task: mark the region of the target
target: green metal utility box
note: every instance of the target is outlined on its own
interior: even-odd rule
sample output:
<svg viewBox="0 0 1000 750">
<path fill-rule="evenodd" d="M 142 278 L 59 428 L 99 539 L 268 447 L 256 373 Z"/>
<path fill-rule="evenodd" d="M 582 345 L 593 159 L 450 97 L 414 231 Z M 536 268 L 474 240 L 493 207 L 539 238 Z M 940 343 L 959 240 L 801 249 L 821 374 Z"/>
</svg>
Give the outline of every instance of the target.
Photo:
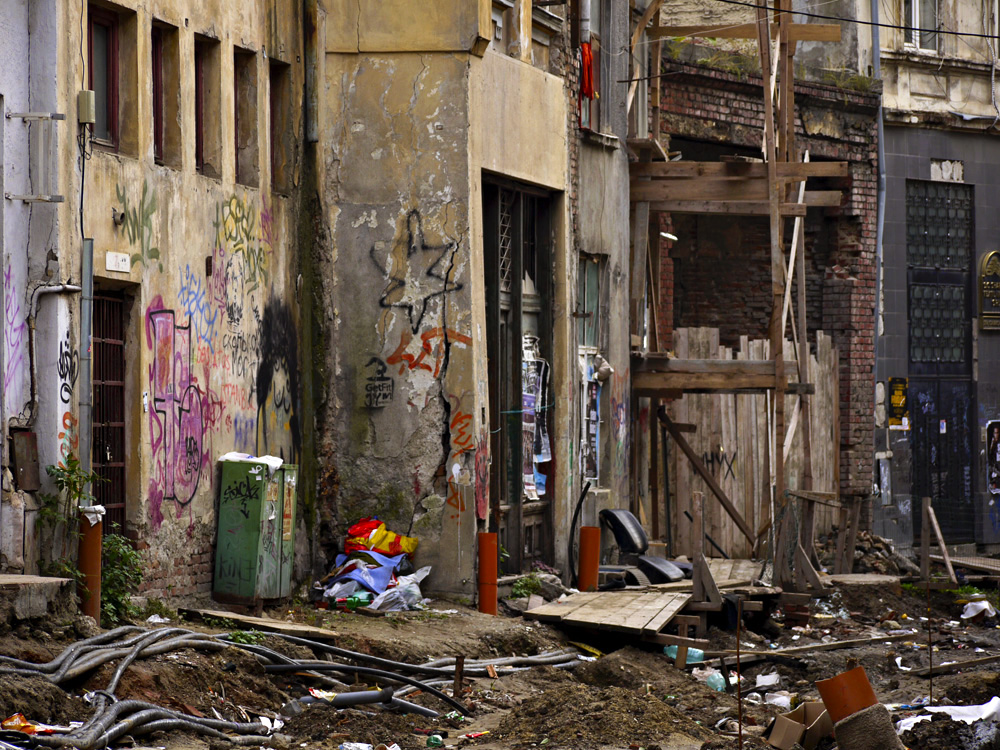
<svg viewBox="0 0 1000 750">
<path fill-rule="evenodd" d="M 286 464 L 269 475 L 269 467 L 264 462 L 249 460 L 222 460 L 213 589 L 213 598 L 221 602 L 250 603 L 283 598 L 291 595 L 291 578 L 294 556 L 294 543 L 297 466 Z"/>
</svg>

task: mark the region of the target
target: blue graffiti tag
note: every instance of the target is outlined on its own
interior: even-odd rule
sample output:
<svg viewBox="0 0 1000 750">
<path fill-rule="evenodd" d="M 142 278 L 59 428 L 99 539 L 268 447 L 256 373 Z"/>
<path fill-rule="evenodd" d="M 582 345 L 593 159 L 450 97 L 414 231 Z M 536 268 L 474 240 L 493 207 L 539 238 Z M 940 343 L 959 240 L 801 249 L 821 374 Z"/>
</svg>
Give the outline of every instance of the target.
<svg viewBox="0 0 1000 750">
<path fill-rule="evenodd" d="M 214 341 L 218 319 L 219 309 L 213 309 L 209 298 L 207 285 L 203 281 L 201 277 L 194 273 L 189 265 L 179 272 L 182 280 L 178 298 L 181 306 L 188 314 L 192 331 L 197 341 L 207 343 L 210 349 L 214 354 Z"/>
</svg>

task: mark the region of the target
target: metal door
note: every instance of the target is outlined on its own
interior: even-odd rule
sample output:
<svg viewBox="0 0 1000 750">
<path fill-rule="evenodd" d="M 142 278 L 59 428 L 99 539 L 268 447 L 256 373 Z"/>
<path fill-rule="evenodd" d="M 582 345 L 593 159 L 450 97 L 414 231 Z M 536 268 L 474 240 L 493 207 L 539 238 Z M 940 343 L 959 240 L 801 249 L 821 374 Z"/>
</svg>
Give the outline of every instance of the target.
<svg viewBox="0 0 1000 750">
<path fill-rule="evenodd" d="M 526 497 L 526 470 L 535 451 L 526 431 L 524 389 L 524 336 L 537 343 L 537 354 L 551 363 L 551 283 L 547 195 L 519 185 L 488 183 L 484 184 L 484 244 L 486 268 L 489 392 L 491 439 L 490 497 L 493 514 L 489 523 L 509 555 L 503 566 L 506 573 L 525 570 L 535 561 L 552 564 L 552 505 L 550 499 L 554 481 L 547 482 L 547 495 Z M 551 408 L 533 409 L 536 431 L 541 420 L 546 426 L 552 422 Z"/>
<path fill-rule="evenodd" d="M 912 456 L 912 510 L 915 538 L 921 533 L 922 497 L 930 497 L 947 543 L 973 541 L 975 530 L 973 491 L 976 459 L 972 359 L 972 266 L 974 255 L 973 188 L 965 184 L 909 180 L 907 184 L 907 242 L 909 398 L 912 426 L 910 441 Z"/>
<path fill-rule="evenodd" d="M 92 347 L 93 369 L 93 428 L 92 470 L 104 480 L 95 482 L 92 490 L 97 502 L 105 507 L 104 533 L 124 533 L 125 505 L 126 433 L 124 408 L 125 400 L 125 306 L 123 297 L 101 292 L 94 297 Z"/>
<path fill-rule="evenodd" d="M 912 425 L 911 445 L 913 453 L 912 492 L 914 499 L 913 525 L 915 537 L 919 538 L 922 518 L 920 498 L 930 497 L 944 537 L 950 543 L 974 541 L 973 477 L 975 472 L 973 405 L 972 383 L 964 380 L 911 380 L 909 385 Z"/>
</svg>

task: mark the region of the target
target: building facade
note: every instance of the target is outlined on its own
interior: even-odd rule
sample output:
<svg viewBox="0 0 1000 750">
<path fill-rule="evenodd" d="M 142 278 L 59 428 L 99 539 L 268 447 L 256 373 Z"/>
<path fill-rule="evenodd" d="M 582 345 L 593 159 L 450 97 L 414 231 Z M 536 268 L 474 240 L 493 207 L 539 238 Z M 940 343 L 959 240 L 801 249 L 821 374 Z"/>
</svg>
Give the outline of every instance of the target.
<svg viewBox="0 0 1000 750">
<path fill-rule="evenodd" d="M 2 239 L 5 321 L 2 348 L 4 457 L 1 566 L 28 573 L 76 553 L 43 519 L 56 491 L 45 469 L 80 458 L 103 478 L 92 489 L 105 510 L 105 533 L 125 533 L 145 555 L 144 594 L 164 598 L 211 591 L 214 560 L 235 537 L 215 524 L 223 454 L 275 455 L 298 467 L 295 578 L 300 581 L 327 568 L 351 523 L 371 514 L 420 539 L 418 563 L 433 565 L 430 589 L 473 592 L 476 531 L 499 530 L 513 571 L 539 563 L 566 567 L 573 505 L 588 479 L 592 486 L 583 521 L 595 524 L 598 509 L 629 503 L 628 216 L 626 90 L 630 8 L 611 0 L 594 0 L 589 27 L 562 7 L 507 0 L 452 0 L 440 3 L 263 0 L 239 4 L 185 0 L 24 2 L 0 8 L 3 184 Z M 580 37 L 590 34 L 597 97 L 580 96 Z"/>
<path fill-rule="evenodd" d="M 303 135 L 303 12 L 289 3 L 125 2 L 19 2 L 3 4 L 1 28 L 16 38 L 3 46 L 4 171 L 3 256 L 8 327 L 3 350 L 3 418 L 5 449 L 4 529 L 23 529 L 5 538 L 6 567 L 28 571 L 76 551 L 58 546 L 39 509 L 55 489 L 44 469 L 81 456 L 102 479 L 92 485 L 97 501 L 106 507 L 105 532 L 127 534 L 145 552 L 145 593 L 159 598 L 210 590 L 216 530 L 217 458 L 230 451 L 277 455 L 294 464 L 302 458 L 303 426 L 298 346 L 300 269 L 296 252 Z M 16 448 L 24 433 L 33 433 L 41 482 L 26 475 L 31 455 Z M 56 113 L 65 119 L 39 119 L 30 113 Z M 91 103 L 77 97 L 83 89 L 95 92 Z"/>
<path fill-rule="evenodd" d="M 930 496 L 947 542 L 1000 543 L 998 440 L 1000 415 L 995 372 L 1000 351 L 995 322 L 995 266 L 989 262 L 996 249 L 996 212 L 992 204 L 1000 156 L 994 130 L 998 116 L 993 80 L 996 63 L 996 8 L 954 0 L 896 4 L 887 22 L 907 28 L 883 32 L 881 50 L 885 87 L 886 200 L 876 430 L 881 498 L 874 529 L 906 546 L 919 539 L 922 499 Z"/>
</svg>

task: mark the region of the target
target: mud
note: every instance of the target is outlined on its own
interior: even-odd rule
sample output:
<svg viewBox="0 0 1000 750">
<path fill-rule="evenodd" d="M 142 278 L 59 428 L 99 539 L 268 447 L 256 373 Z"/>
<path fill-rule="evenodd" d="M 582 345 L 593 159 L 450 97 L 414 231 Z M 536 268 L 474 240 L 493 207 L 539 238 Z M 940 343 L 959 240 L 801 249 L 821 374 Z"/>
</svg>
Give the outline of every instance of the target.
<svg viewBox="0 0 1000 750">
<path fill-rule="evenodd" d="M 1000 733 L 996 724 L 985 724 L 981 722 L 971 725 L 950 718 L 942 714 L 938 714 L 928 721 L 918 723 L 909 731 L 902 734 L 900 738 L 909 750 L 1000 750 Z"/>
</svg>

